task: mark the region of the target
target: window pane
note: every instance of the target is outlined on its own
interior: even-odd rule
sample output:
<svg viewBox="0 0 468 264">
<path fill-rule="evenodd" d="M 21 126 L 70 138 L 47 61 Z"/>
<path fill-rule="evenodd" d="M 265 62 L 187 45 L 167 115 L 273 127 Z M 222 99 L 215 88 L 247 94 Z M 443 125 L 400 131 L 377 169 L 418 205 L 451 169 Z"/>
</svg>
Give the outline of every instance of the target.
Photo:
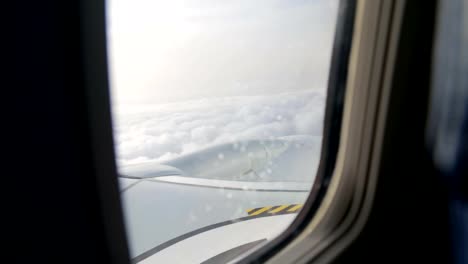
<svg viewBox="0 0 468 264">
<path fill-rule="evenodd" d="M 338 0 L 242 0 L 232 1 L 210 0 L 107 0 L 109 65 L 113 106 L 114 132 L 122 198 L 131 253 L 133 261 L 144 263 L 213 263 L 224 262 L 252 247 L 265 242 L 285 230 L 300 210 L 312 187 L 320 157 L 326 91 L 338 5 Z"/>
</svg>

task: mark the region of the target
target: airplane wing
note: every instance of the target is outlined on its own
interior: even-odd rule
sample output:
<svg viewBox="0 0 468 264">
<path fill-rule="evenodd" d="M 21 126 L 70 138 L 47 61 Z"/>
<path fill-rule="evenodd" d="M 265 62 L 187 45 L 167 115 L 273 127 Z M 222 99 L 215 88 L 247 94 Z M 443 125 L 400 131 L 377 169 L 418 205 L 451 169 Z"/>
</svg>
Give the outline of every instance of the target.
<svg viewBox="0 0 468 264">
<path fill-rule="evenodd" d="M 320 149 L 320 138 L 301 136 L 295 136 L 269 140 L 251 140 L 240 143 L 230 143 L 218 145 L 159 164 L 152 162 L 128 166 L 121 168 L 120 184 L 128 234 L 133 262 L 150 263 L 201 263 L 205 261 L 216 263 L 229 255 L 234 255 L 274 237 L 288 226 L 306 199 L 312 186 L 318 161 L 317 157 Z"/>
</svg>

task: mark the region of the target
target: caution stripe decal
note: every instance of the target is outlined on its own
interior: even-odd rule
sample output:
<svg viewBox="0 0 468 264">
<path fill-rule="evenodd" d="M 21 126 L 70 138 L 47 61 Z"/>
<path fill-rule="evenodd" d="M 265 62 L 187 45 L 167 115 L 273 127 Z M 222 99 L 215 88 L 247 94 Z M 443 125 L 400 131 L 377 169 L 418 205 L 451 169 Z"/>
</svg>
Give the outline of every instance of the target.
<svg viewBox="0 0 468 264">
<path fill-rule="evenodd" d="M 269 211 L 271 212 L 268 213 L 276 214 L 274 213 L 278 213 L 285 209 L 286 208 L 291 206 L 287 205 L 281 205 L 283 206 L 278 206 L 275 208 Z"/>
<path fill-rule="evenodd" d="M 298 204 L 291 204 L 293 205 L 288 205 L 270 206 L 248 209 L 247 212 L 249 216 L 264 216 L 281 214 L 294 213 L 298 212 L 302 207 L 304 205 Z"/>
<path fill-rule="evenodd" d="M 251 216 L 259 215 L 263 213 L 267 213 L 272 207 L 273 206 L 267 206 L 269 207 L 264 207 L 251 212 L 248 214 Z"/>
<path fill-rule="evenodd" d="M 296 205 L 292 207 L 287 210 L 287 212 L 295 212 L 299 210 L 302 206 L 303 205 Z"/>
</svg>

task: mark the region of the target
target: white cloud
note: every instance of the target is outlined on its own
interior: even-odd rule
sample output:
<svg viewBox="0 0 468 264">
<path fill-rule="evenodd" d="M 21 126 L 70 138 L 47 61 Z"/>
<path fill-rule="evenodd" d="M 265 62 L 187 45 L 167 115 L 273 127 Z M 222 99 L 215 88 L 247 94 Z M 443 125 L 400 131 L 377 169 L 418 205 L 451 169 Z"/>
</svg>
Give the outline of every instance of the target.
<svg viewBox="0 0 468 264">
<path fill-rule="evenodd" d="M 264 96 L 244 96 L 216 98 L 155 105 L 139 105 L 135 106 L 121 105 L 114 109 L 114 120 L 116 148 L 119 163 L 123 165 L 151 160 L 162 162 L 212 145 L 248 139 L 271 139 L 284 136 L 295 135 L 306 135 L 321 136 L 324 110 L 324 94 L 316 91 L 304 91 L 302 92 L 286 93 Z"/>
</svg>

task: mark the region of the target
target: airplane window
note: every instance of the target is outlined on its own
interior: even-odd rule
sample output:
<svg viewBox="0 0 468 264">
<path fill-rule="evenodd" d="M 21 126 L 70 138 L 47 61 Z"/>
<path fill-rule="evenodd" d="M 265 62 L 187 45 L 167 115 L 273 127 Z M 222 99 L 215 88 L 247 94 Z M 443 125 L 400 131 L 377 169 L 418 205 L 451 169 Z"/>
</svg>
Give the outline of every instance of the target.
<svg viewBox="0 0 468 264">
<path fill-rule="evenodd" d="M 310 193 L 320 159 L 327 88 L 339 0 L 165 0 L 107 0 L 108 53 L 113 113 L 114 137 L 121 193 L 131 257 L 134 263 L 223 263 L 253 247 L 265 243 L 284 231 L 297 215 Z"/>
</svg>

